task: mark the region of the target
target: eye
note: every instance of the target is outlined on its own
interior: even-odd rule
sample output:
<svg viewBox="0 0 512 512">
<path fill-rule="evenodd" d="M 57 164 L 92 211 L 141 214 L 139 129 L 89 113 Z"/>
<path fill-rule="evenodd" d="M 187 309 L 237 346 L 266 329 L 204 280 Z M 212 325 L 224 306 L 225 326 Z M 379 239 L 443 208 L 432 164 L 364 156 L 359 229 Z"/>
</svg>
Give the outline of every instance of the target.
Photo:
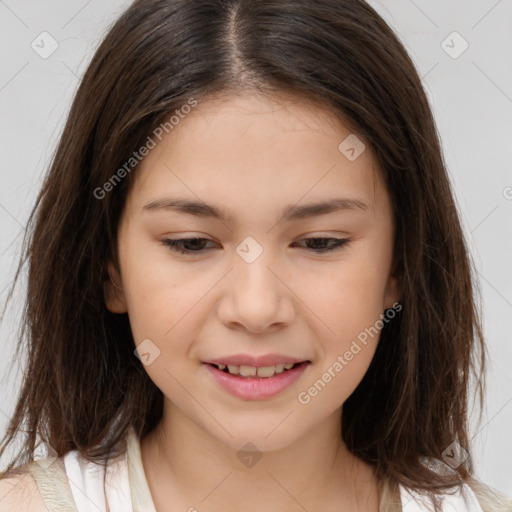
<svg viewBox="0 0 512 512">
<path fill-rule="evenodd" d="M 183 254 L 201 253 L 209 248 L 205 248 L 205 243 L 212 242 L 212 241 L 206 238 L 196 237 L 191 238 L 177 239 L 165 239 L 161 242 L 171 250 Z M 339 249 L 350 241 L 349 239 L 342 239 L 327 237 L 309 237 L 311 238 L 306 238 L 301 241 L 307 243 L 305 248 L 317 253 L 321 253 L 330 252 Z M 314 242 L 312 248 L 310 242 Z"/>
<path fill-rule="evenodd" d="M 321 253 L 330 252 L 335 250 L 340 249 L 350 241 L 350 239 L 342 239 L 327 237 L 312 237 L 308 238 L 304 238 L 301 242 L 307 242 L 314 241 L 313 245 L 317 247 L 306 247 L 309 249 L 317 253 Z M 331 242 L 331 245 L 327 245 L 326 242 Z M 316 243 L 320 241 L 320 246 Z"/>
<path fill-rule="evenodd" d="M 206 238 L 194 237 L 193 238 L 175 239 L 165 239 L 161 241 L 164 245 L 169 247 L 172 251 L 177 252 L 184 254 L 199 253 L 204 251 L 204 242 L 210 242 L 212 241 Z M 192 249 L 186 247 L 192 247 Z"/>
</svg>

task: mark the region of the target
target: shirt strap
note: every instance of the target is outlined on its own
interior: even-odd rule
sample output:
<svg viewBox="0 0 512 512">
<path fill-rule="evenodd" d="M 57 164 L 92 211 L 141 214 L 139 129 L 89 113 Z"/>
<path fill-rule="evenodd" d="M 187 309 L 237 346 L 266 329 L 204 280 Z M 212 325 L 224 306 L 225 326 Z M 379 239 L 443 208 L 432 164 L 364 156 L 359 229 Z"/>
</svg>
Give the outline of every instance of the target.
<svg viewBox="0 0 512 512">
<path fill-rule="evenodd" d="M 46 458 L 28 463 L 26 468 L 34 480 L 45 505 L 47 509 L 53 512 L 78 512 L 65 470 L 62 459 Z"/>
</svg>

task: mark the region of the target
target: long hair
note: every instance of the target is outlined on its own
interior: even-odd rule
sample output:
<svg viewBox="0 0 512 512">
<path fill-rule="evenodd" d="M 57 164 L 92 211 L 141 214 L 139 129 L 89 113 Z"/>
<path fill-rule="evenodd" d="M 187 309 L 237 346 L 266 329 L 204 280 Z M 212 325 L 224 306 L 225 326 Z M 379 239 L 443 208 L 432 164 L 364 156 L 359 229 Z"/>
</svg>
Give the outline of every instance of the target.
<svg viewBox="0 0 512 512">
<path fill-rule="evenodd" d="M 31 460 L 38 436 L 62 456 L 72 449 L 100 463 L 111 453 L 124 450 L 123 438 L 130 425 L 142 439 L 162 418 L 163 396 L 132 352 L 135 346 L 126 314 L 113 314 L 105 308 L 103 287 L 109 258 L 118 264 L 116 238 L 119 219 L 137 165 L 125 165 L 160 124 L 192 101 L 202 102 L 215 95 L 245 92 L 272 96 L 287 92 L 329 110 L 364 139 L 376 156 L 392 203 L 395 225 L 393 268 L 400 279 L 402 312 L 383 327 L 375 356 L 361 383 L 343 405 L 342 437 L 350 451 L 373 466 L 378 477 L 434 493 L 469 480 L 473 472 L 468 430 L 468 398 L 473 379 L 482 402 L 485 353 L 474 267 L 466 244 L 443 157 L 434 118 L 418 73 L 400 40 L 375 10 L 362 0 L 136 0 L 112 26 L 96 52 L 79 85 L 61 137 L 30 217 L 17 274 L 28 262 L 28 287 L 17 354 L 25 341 L 27 364 L 17 404 L 0 449 L 0 456 L 20 431 L 27 434 L 21 449 L 8 468 Z M 440 471 L 430 462 L 443 460 L 443 451 L 452 445 L 469 453 L 459 466 Z"/>
</svg>

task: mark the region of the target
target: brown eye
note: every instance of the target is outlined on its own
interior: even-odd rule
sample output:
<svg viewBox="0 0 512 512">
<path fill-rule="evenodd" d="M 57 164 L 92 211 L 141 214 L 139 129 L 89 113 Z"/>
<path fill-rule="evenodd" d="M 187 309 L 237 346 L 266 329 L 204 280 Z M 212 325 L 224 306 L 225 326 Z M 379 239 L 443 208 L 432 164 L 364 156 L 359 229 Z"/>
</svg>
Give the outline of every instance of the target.
<svg viewBox="0 0 512 512">
<path fill-rule="evenodd" d="M 195 237 L 192 238 L 176 239 L 166 239 L 162 240 L 162 243 L 173 251 L 178 252 L 183 254 L 198 253 L 205 251 L 204 242 L 211 242 L 211 240 L 205 238 Z"/>
<path fill-rule="evenodd" d="M 324 237 L 312 237 L 303 239 L 302 242 L 307 242 L 307 248 L 315 252 L 320 253 L 329 252 L 340 248 L 349 242 L 349 239 L 343 239 Z M 332 242 L 329 246 L 328 242 Z M 308 243 L 313 240 L 313 243 Z M 310 246 L 313 245 L 313 247 Z"/>
</svg>

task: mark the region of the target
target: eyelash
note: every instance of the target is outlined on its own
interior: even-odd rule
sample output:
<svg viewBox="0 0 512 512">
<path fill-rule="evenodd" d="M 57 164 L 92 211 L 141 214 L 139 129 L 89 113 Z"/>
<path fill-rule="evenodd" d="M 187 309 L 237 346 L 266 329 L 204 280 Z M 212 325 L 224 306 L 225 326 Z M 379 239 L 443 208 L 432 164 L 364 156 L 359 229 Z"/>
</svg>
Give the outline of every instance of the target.
<svg viewBox="0 0 512 512">
<path fill-rule="evenodd" d="M 196 242 L 201 240 L 212 241 L 208 239 L 199 237 L 190 237 L 192 238 L 176 239 L 166 239 L 162 240 L 162 244 L 168 247 L 171 251 L 183 254 L 199 254 L 205 251 L 203 249 L 197 250 L 184 249 L 181 244 L 188 242 Z M 317 240 L 323 240 L 334 241 L 334 244 L 330 248 L 314 249 L 309 249 L 317 254 L 321 254 L 341 249 L 343 246 L 347 245 L 350 239 L 341 239 L 329 237 L 309 237 L 300 241 Z"/>
</svg>

